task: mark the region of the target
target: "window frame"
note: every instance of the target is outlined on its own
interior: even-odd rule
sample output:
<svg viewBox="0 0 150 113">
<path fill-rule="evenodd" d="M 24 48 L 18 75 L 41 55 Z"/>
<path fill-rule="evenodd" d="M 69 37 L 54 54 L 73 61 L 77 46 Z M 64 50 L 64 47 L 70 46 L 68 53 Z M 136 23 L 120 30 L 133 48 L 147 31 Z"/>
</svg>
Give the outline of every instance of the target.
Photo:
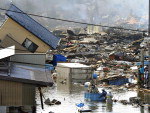
<svg viewBox="0 0 150 113">
<path fill-rule="evenodd" d="M 29 51 L 33 53 L 36 51 L 39 46 L 32 41 L 28 38 L 27 38 L 23 41 L 22 46 L 28 50 Z M 31 43 L 27 48 L 25 45 L 26 40 L 31 42 Z M 31 47 L 33 44 L 33 48 L 35 46 L 34 50 L 31 49 Z"/>
</svg>

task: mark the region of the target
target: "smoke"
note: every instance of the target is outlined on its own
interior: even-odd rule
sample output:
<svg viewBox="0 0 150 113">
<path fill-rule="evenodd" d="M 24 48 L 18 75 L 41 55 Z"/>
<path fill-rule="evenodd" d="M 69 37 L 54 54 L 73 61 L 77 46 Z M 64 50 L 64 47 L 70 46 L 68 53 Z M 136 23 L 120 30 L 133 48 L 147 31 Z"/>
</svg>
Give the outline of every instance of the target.
<svg viewBox="0 0 150 113">
<path fill-rule="evenodd" d="M 12 3 L 24 11 L 28 13 L 35 13 L 40 15 L 53 17 L 77 21 L 86 22 L 96 24 L 115 26 L 123 23 L 133 17 L 138 20 L 138 25 L 139 27 L 144 24 L 147 29 L 148 19 L 148 0 L 31 0 L 0 0 L 0 7 L 4 8 L 8 8 L 10 3 Z M 37 18 L 33 17 L 45 25 L 47 25 L 53 27 L 60 25 L 71 25 L 71 23 L 69 23 L 57 21 L 45 19 Z"/>
</svg>

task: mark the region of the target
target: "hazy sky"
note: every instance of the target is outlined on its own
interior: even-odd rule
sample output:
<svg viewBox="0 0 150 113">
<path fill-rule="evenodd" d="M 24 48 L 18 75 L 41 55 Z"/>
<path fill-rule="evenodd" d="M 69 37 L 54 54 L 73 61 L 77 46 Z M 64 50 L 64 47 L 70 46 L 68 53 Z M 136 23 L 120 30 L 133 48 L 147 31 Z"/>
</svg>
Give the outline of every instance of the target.
<svg viewBox="0 0 150 113">
<path fill-rule="evenodd" d="M 12 3 L 24 11 L 30 13 L 35 13 L 41 15 L 59 18 L 73 20 L 77 21 L 93 23 L 97 24 L 101 23 L 102 24 L 107 24 L 112 25 L 112 26 L 116 24 L 116 21 L 123 21 L 131 16 L 131 15 L 138 18 L 138 22 L 139 21 L 147 23 L 148 11 L 148 0 L 0 0 L 0 7 L 4 8 L 8 8 L 10 3 Z M 47 22 L 50 20 L 45 19 L 45 22 Z M 60 23 L 62 22 L 58 22 L 56 23 Z"/>
</svg>

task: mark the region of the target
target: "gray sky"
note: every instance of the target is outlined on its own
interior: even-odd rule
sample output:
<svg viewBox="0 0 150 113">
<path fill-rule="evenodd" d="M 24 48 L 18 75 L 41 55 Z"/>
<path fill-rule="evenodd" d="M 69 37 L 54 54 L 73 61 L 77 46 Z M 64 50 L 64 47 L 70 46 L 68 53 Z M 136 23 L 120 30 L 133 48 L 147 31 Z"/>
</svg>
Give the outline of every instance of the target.
<svg viewBox="0 0 150 113">
<path fill-rule="evenodd" d="M 148 0 L 0 0 L 0 7 L 4 8 L 8 8 L 10 3 L 14 4 L 25 12 L 38 14 L 40 15 L 53 17 L 72 20 L 97 24 L 109 25 L 114 26 L 119 22 L 123 22 L 127 20 L 128 18 L 132 16 L 137 18 L 139 23 L 143 23 L 147 24 L 148 16 Z M 52 21 L 45 19 L 38 19 L 39 21 L 43 21 L 43 24 L 52 23 L 53 23 L 53 27 L 63 22 L 58 22 Z"/>
</svg>

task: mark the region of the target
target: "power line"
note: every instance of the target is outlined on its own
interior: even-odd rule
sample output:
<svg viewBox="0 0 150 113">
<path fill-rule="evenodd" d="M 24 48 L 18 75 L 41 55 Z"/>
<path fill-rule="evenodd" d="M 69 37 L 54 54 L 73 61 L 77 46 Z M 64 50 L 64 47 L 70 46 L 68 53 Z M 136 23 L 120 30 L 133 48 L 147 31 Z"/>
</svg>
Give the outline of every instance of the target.
<svg viewBox="0 0 150 113">
<path fill-rule="evenodd" d="M 11 11 L 12 12 L 24 14 L 35 16 L 40 17 L 52 19 L 57 20 L 70 22 L 83 24 L 92 25 L 105 27 L 114 28 L 126 30 L 136 31 L 137 32 L 138 31 L 139 33 L 139 31 L 140 30 L 127 29 L 116 27 L 102 26 L 103 25 L 92 24 L 79 22 L 68 20 L 61 19 L 48 17 L 38 15 L 34 14 L 30 14 L 22 12 L 12 11 L 14 10 L 9 10 L 1 8 L 0 9 L 0 10 Z M 29 51 L 27 50 L 16 49 L 14 50 L 23 51 Z M 44 53 L 42 52 L 41 52 L 35 51 L 39 53 Z M 140 32 L 147 32 L 145 31 L 140 31 Z M 0 47 L 3 48 L 5 47 Z M 9 49 L 11 49 L 10 47 Z"/>
<path fill-rule="evenodd" d="M 138 32 L 147 32 L 149 31 L 141 30 L 130 29 L 119 27 L 113 27 L 99 24 L 94 24 L 85 22 L 81 22 L 70 20 L 57 18 L 45 16 L 37 15 L 38 14 L 27 13 L 15 11 L 2 8 L 0 8 L 0 10 L 8 11 L 18 13 L 29 15 L 37 17 L 46 18 L 48 19 L 61 21 L 73 23 L 86 25 L 97 26 L 98 26 L 106 28 L 118 29 L 131 31 Z"/>
</svg>

